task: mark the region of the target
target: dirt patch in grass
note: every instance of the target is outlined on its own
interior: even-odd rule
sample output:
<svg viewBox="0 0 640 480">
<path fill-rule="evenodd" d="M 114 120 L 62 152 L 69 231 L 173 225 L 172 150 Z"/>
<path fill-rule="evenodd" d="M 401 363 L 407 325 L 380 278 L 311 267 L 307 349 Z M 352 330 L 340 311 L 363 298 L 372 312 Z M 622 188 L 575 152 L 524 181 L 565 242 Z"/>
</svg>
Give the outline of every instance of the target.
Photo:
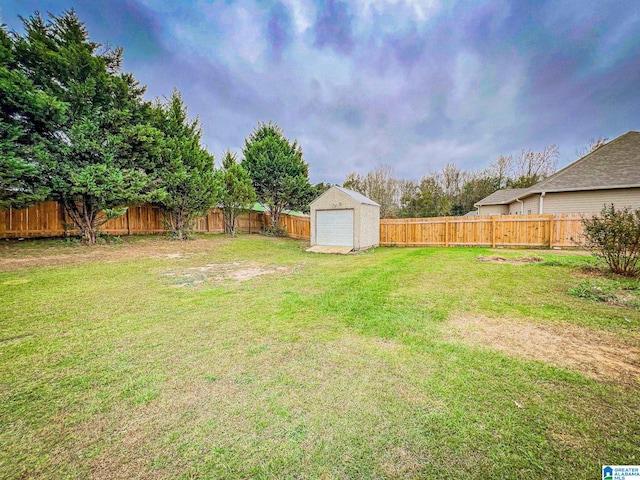
<svg viewBox="0 0 640 480">
<path fill-rule="evenodd" d="M 175 287 L 182 287 L 192 285 L 199 285 L 212 282 L 215 283 L 220 283 L 227 280 L 243 282 L 259 276 L 277 274 L 287 274 L 292 271 L 292 267 L 282 266 L 271 266 L 255 263 L 229 262 L 231 263 L 209 264 L 203 266 L 193 267 L 178 271 L 170 271 L 163 274 L 172 279 Z"/>
<path fill-rule="evenodd" d="M 450 336 L 466 342 L 485 345 L 507 354 L 541 361 L 552 365 L 577 371 L 591 378 L 599 380 L 632 385 L 636 387 L 640 386 L 640 349 L 621 341 L 619 337 L 607 332 L 595 332 L 581 327 L 568 325 L 556 326 L 491 319 L 483 317 L 457 318 L 450 322 Z"/>
<path fill-rule="evenodd" d="M 570 248 L 552 249 L 548 249 L 530 248 L 526 249 L 510 248 L 494 248 L 489 250 L 497 254 L 507 252 L 515 254 L 532 255 L 540 254 L 545 255 L 551 254 L 559 256 L 567 255 L 568 256 L 590 257 L 591 253 L 577 247 L 574 249 Z"/>
<path fill-rule="evenodd" d="M 521 264 L 537 263 L 544 262 L 544 259 L 539 257 L 527 255 L 522 257 L 505 257 L 496 255 L 488 256 L 479 255 L 476 259 L 482 262 L 498 263 Z"/>
<path fill-rule="evenodd" d="M 211 238 L 198 238 L 186 241 L 173 241 L 161 236 L 142 238 L 125 238 L 121 244 L 111 244 L 88 246 L 75 245 L 71 246 L 64 245 L 62 241 L 55 243 L 51 240 L 41 248 L 20 248 L 16 245 L 9 243 L 0 246 L 0 270 L 17 270 L 23 268 L 57 266 L 98 261 L 117 261 L 152 258 L 180 259 L 200 253 L 211 246 Z M 218 247 L 233 240 L 220 236 L 216 236 L 216 243 Z M 32 243 L 37 244 L 37 241 L 31 240 Z"/>
</svg>

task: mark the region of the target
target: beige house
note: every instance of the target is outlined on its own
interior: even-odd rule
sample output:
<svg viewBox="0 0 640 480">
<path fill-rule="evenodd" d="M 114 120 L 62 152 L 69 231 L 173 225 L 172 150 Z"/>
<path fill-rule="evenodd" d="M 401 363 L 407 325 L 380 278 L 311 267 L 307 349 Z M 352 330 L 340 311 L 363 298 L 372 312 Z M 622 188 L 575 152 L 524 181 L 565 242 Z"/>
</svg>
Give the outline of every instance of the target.
<svg viewBox="0 0 640 480">
<path fill-rule="evenodd" d="M 636 209 L 640 208 L 640 132 L 630 131 L 618 137 L 531 187 L 524 189 L 506 189 L 497 191 L 475 204 L 480 215 L 553 214 L 589 214 L 601 212 L 603 206 L 613 203 L 617 208 L 629 207 Z"/>
<path fill-rule="evenodd" d="M 379 223 L 380 205 L 359 193 L 341 187 L 335 186 L 325 192 L 310 204 L 310 213 L 311 247 L 320 246 L 351 247 L 350 249 L 359 250 L 380 245 L 380 228 Z"/>
</svg>

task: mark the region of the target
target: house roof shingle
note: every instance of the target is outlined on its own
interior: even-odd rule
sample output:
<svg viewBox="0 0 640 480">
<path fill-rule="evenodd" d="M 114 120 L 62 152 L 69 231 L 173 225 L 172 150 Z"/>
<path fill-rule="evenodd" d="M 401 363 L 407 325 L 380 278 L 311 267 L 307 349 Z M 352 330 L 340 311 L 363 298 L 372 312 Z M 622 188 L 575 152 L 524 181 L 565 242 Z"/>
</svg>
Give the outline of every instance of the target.
<svg viewBox="0 0 640 480">
<path fill-rule="evenodd" d="M 549 192 L 578 191 L 640 187 L 640 132 L 634 131 L 629 131 L 593 151 L 529 188 L 523 189 L 508 189 L 500 190 L 477 202 L 475 206 L 508 204 L 519 198 L 521 199 L 536 193 Z"/>
<path fill-rule="evenodd" d="M 607 143 L 533 186 L 530 193 L 604 189 L 619 188 L 640 187 L 640 132 L 630 131 Z"/>
<path fill-rule="evenodd" d="M 517 198 L 519 198 L 527 194 L 532 187 L 527 188 L 505 189 L 497 191 L 485 198 L 481 200 L 475 204 L 476 206 L 509 204 Z"/>
</svg>

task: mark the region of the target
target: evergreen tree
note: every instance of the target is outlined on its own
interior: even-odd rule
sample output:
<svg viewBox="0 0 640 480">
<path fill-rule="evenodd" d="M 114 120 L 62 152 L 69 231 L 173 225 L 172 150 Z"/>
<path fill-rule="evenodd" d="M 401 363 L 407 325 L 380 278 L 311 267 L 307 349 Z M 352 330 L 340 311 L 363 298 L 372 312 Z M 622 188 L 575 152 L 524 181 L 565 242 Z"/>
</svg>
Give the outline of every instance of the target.
<svg viewBox="0 0 640 480">
<path fill-rule="evenodd" d="M 206 214 L 209 209 L 218 202 L 220 195 L 220 186 L 214 170 L 214 158 L 201 144 L 202 131 L 198 119 L 190 121 L 179 91 L 174 90 L 170 99 L 164 104 L 157 104 L 160 122 L 158 126 L 164 135 L 161 158 L 156 167 L 156 171 L 160 178 L 162 187 L 167 195 L 158 203 L 163 209 L 174 236 L 182 240 L 188 238 L 193 228 L 196 217 Z"/>
<path fill-rule="evenodd" d="M 309 180 L 308 165 L 303 159 L 302 149 L 296 141 L 292 143 L 284 137 L 282 129 L 276 124 L 261 122 L 245 140 L 243 151 L 244 158 L 241 164 L 247 171 L 252 181 L 258 200 L 268 211 L 270 215 L 270 231 L 275 234 L 283 234 L 279 224 L 280 215 L 284 209 L 303 209 L 308 205 L 312 190 Z"/>
<path fill-rule="evenodd" d="M 238 215 L 249 210 L 256 201 L 256 195 L 249 176 L 247 172 L 242 165 L 237 162 L 237 156 L 228 150 L 224 154 L 222 163 L 222 167 L 218 172 L 219 180 L 222 189 L 220 201 L 220 205 L 224 214 L 225 228 L 225 232 L 233 236 L 235 235 L 236 227 L 236 222 Z"/>
<path fill-rule="evenodd" d="M 4 27 L 0 26 L 0 105 L 0 210 L 10 207 L 24 208 L 46 197 L 48 190 L 42 179 L 42 173 L 35 158 L 41 145 L 52 132 L 47 126 L 59 124 L 64 117 L 65 105 L 36 87 L 20 66 L 15 57 L 15 44 Z"/>
<path fill-rule="evenodd" d="M 51 197 L 61 202 L 85 241 L 95 243 L 98 228 L 110 218 L 125 213 L 126 206 L 147 202 L 161 196 L 162 192 L 138 161 L 142 159 L 148 163 L 157 147 L 158 133 L 145 124 L 148 107 L 142 99 L 144 88 L 140 87 L 132 76 L 121 71 L 122 50 L 104 48 L 90 40 L 85 27 L 72 9 L 60 16 L 51 15 L 47 22 L 38 13 L 24 20 L 24 34 L 15 36 L 15 58 L 36 88 L 64 105 L 65 115 L 43 125 L 33 122 L 41 130 L 40 141 L 33 145 L 34 165 L 40 168 Z"/>
</svg>

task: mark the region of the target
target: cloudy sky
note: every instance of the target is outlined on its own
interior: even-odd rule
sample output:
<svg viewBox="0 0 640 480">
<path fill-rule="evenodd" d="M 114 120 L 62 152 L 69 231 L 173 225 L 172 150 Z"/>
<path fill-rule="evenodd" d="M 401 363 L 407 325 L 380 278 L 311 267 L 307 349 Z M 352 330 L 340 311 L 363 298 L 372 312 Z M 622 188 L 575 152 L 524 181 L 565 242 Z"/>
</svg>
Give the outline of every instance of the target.
<svg viewBox="0 0 640 480">
<path fill-rule="evenodd" d="M 482 169 L 501 155 L 519 152 L 523 148 L 539 149 L 554 142 L 560 149 L 560 166 L 575 160 L 577 151 L 592 138 L 606 136 L 612 139 L 629 130 L 640 130 L 640 2 L 636 0 L 498 1 L 397 0 L 165 1 L 146 0 L 70 1 L 10 1 L 0 4 L 1 21 L 13 29 L 20 29 L 18 15 L 27 16 L 36 11 L 57 13 L 74 6 L 95 41 L 125 48 L 125 69 L 148 87 L 147 97 L 169 95 L 175 86 L 182 92 L 191 114 L 200 116 L 208 149 L 218 157 L 226 147 L 239 152 L 248 133 L 261 121 L 277 121 L 289 138 L 299 140 L 310 168 L 312 182 L 341 182 L 349 171 L 364 173 L 383 163 L 392 166 L 399 177 L 417 179 L 451 161 L 466 170 Z"/>
</svg>

